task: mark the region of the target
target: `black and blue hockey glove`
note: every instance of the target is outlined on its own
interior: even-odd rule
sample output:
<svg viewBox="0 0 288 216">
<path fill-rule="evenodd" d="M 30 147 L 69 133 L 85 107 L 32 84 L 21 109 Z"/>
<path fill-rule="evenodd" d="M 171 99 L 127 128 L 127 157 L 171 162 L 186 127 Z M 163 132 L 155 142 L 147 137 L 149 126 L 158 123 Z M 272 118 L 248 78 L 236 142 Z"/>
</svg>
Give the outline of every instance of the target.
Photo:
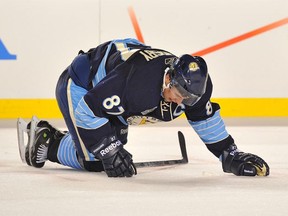
<svg viewBox="0 0 288 216">
<path fill-rule="evenodd" d="M 127 151 L 124 149 L 123 145 L 120 140 L 113 138 L 109 137 L 109 139 L 105 138 L 99 146 L 99 147 L 92 151 L 96 158 L 100 159 L 102 162 L 105 171 L 108 177 L 132 177 L 132 176 L 137 174 L 137 171 L 132 159 L 132 155 Z M 110 142 L 107 142 L 108 139 Z"/>
<path fill-rule="evenodd" d="M 224 172 L 232 173 L 238 176 L 268 176 L 269 174 L 269 167 L 268 165 L 263 159 L 256 155 L 249 153 L 245 153 L 238 150 L 236 145 L 234 144 L 227 149 L 223 151 L 222 156 L 222 167 Z"/>
</svg>

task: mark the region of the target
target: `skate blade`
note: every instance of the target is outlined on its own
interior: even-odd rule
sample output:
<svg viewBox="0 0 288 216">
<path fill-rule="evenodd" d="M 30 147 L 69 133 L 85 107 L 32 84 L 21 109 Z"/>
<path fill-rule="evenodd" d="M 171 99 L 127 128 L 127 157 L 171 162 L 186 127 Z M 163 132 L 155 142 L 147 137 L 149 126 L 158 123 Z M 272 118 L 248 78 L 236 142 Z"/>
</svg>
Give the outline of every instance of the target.
<svg viewBox="0 0 288 216">
<path fill-rule="evenodd" d="M 40 120 L 35 116 L 33 116 L 31 120 L 30 135 L 30 139 L 28 144 L 29 146 L 29 156 L 30 164 L 32 164 L 32 160 L 31 162 L 32 157 L 32 153 L 33 143 L 35 139 L 35 135 L 37 128 L 37 126 Z"/>
<path fill-rule="evenodd" d="M 27 127 L 28 123 L 23 120 L 25 119 L 19 118 L 18 117 L 17 124 L 17 129 L 18 141 L 18 145 L 20 157 L 23 163 L 26 163 L 25 158 L 25 150 L 26 146 L 24 140 L 24 132 L 27 133 Z"/>
</svg>

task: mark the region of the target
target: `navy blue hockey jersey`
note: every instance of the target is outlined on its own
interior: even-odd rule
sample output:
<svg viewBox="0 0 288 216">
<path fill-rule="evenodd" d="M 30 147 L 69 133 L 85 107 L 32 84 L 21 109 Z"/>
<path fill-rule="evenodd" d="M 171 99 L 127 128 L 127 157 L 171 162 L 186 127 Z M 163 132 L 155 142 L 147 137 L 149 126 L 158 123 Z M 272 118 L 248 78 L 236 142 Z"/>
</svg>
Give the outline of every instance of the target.
<svg viewBox="0 0 288 216">
<path fill-rule="evenodd" d="M 149 122 L 166 121 L 170 121 L 185 113 L 188 121 L 212 153 L 219 157 L 224 147 L 234 141 L 226 131 L 225 126 L 219 114 L 219 105 L 210 101 L 212 90 L 212 83 L 209 77 L 205 93 L 199 101 L 191 107 L 182 104 L 178 105 L 171 102 L 166 102 L 162 96 L 162 90 L 163 78 L 165 69 L 169 66 L 176 56 L 167 51 L 159 49 L 155 49 L 145 45 L 134 39 L 125 39 L 123 40 L 116 40 L 107 42 L 85 53 L 81 52 L 75 59 L 68 70 L 75 86 L 76 96 L 78 90 L 80 99 L 74 114 L 79 133 L 86 147 L 89 149 L 107 136 L 116 135 L 123 143 L 127 143 L 127 137 L 128 125 L 135 124 L 141 124 Z M 205 61 L 199 57 L 195 57 L 199 59 L 200 67 L 207 69 Z"/>
</svg>

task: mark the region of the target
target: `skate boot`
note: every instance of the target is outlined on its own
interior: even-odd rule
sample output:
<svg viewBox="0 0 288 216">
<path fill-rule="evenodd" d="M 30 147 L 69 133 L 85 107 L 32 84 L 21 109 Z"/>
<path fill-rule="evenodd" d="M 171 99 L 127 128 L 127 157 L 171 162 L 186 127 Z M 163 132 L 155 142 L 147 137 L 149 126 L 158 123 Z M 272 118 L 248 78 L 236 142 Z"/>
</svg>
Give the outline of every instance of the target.
<svg viewBox="0 0 288 216">
<path fill-rule="evenodd" d="M 30 139 L 34 139 L 29 136 L 28 140 L 29 138 L 28 144 L 25 151 L 25 158 L 28 165 L 31 165 L 37 168 L 40 168 L 44 166 L 46 159 L 47 161 L 47 156 L 49 143 L 53 134 L 51 127 L 46 121 L 39 121 L 36 126 L 34 140 L 30 141 Z M 30 128 L 29 128 L 31 124 L 29 123 L 26 130 L 30 130 Z"/>
<path fill-rule="evenodd" d="M 27 164 L 37 168 L 42 168 L 47 160 L 48 150 L 49 146 L 54 142 L 54 140 L 60 136 L 63 136 L 63 133 L 53 127 L 46 121 L 40 120 L 37 124 L 35 130 L 34 140 L 31 142 L 28 141 L 29 144 L 26 146 L 25 155 L 26 162 Z M 27 130 L 29 130 L 29 125 L 29 124 L 28 123 Z M 27 138 L 32 140 L 32 137 Z"/>
<path fill-rule="evenodd" d="M 52 162 L 59 162 L 57 158 L 57 153 L 60 142 L 63 137 L 67 132 L 63 132 L 57 129 L 50 125 L 47 121 L 43 121 L 39 120 L 36 116 L 33 116 L 29 124 L 22 118 L 17 118 L 17 129 L 18 145 L 20 157 L 23 163 L 27 163 L 28 165 L 33 167 L 40 168 L 44 166 L 46 160 L 50 160 Z M 26 133 L 28 136 L 28 142 L 26 142 L 25 135 Z"/>
</svg>

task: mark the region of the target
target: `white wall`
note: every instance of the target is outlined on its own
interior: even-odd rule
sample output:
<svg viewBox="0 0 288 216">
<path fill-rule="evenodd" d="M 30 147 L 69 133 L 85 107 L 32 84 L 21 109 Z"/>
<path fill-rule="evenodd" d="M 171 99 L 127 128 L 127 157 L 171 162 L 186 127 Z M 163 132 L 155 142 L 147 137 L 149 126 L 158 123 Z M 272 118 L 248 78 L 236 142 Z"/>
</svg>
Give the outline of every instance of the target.
<svg viewBox="0 0 288 216">
<path fill-rule="evenodd" d="M 0 0 L 0 38 L 11 54 L 17 55 L 17 60 L 0 60 L 0 98 L 53 98 L 55 86 L 59 75 L 72 60 L 80 49 L 87 50 L 102 42 L 116 38 L 131 37 L 136 37 L 128 12 L 128 7 L 133 6 L 146 43 L 155 47 L 166 49 L 178 55 L 185 53 L 192 53 L 256 29 L 282 19 L 288 16 L 288 0 L 282 0 L 148 0 L 142 1 L 116 0 Z M 207 61 L 210 73 L 214 82 L 214 92 L 213 97 L 288 97 L 288 54 L 288 24 L 282 26 L 225 48 L 203 56 Z"/>
</svg>

